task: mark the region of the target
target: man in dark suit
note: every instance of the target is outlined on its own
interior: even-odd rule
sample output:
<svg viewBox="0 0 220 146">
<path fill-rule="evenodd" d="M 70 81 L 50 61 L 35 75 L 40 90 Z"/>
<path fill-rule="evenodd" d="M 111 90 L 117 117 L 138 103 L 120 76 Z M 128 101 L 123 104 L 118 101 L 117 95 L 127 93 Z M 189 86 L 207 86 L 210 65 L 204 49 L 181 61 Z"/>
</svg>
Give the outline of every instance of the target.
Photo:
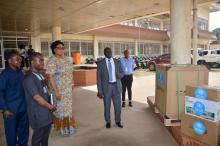
<svg viewBox="0 0 220 146">
<path fill-rule="evenodd" d="M 23 84 L 25 91 L 25 95 L 27 103 L 28 112 L 28 116 L 30 124 L 33 130 L 32 141 L 32 146 L 48 146 L 48 140 L 50 132 L 52 121 L 51 115 L 51 111 L 55 111 L 56 107 L 48 102 L 50 101 L 50 100 L 48 92 L 48 88 L 44 77 L 41 73 L 42 69 L 43 71 L 44 63 L 43 57 L 40 53 L 36 52 L 31 54 L 30 59 L 30 66 L 31 68 L 29 72 L 25 78 Z"/>
<path fill-rule="evenodd" d="M 98 97 L 103 99 L 104 103 L 104 113 L 106 124 L 106 128 L 111 128 L 110 107 L 111 109 L 111 98 L 113 101 L 115 113 L 115 121 L 116 125 L 120 128 L 123 128 L 123 125 L 121 123 L 121 101 L 120 97 L 122 88 L 121 83 L 121 79 L 123 76 L 123 74 L 120 62 L 117 60 L 112 58 L 112 54 L 111 49 L 107 47 L 107 48 L 104 49 L 104 52 L 105 58 L 101 60 L 97 63 L 97 83 L 98 93 L 97 95 Z"/>
</svg>

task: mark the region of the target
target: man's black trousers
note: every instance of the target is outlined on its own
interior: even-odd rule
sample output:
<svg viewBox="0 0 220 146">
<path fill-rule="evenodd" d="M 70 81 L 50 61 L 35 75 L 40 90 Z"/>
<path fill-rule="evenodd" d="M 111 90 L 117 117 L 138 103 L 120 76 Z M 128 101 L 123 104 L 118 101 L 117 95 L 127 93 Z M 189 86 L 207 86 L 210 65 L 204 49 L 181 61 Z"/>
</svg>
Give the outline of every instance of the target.
<svg viewBox="0 0 220 146">
<path fill-rule="evenodd" d="M 126 88 L 128 93 L 128 98 L 130 102 L 132 99 L 132 89 L 131 91 L 133 79 L 133 75 L 132 74 L 130 75 L 123 75 L 125 76 L 121 79 L 122 85 L 122 99 L 123 103 L 125 100 Z"/>
</svg>

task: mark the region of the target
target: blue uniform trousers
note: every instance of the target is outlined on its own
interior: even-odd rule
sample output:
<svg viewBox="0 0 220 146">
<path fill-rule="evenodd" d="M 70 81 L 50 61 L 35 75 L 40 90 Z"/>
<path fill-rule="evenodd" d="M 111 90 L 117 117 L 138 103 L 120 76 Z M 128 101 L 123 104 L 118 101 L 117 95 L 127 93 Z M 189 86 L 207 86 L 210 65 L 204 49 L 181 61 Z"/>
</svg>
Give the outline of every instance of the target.
<svg viewBox="0 0 220 146">
<path fill-rule="evenodd" d="M 13 116 L 6 118 L 5 116 L 4 118 L 5 136 L 6 136 L 7 146 L 16 146 L 17 143 L 18 145 L 19 146 L 27 146 L 29 135 L 29 128 L 27 112 L 21 112 L 19 113 L 13 113 Z"/>
</svg>

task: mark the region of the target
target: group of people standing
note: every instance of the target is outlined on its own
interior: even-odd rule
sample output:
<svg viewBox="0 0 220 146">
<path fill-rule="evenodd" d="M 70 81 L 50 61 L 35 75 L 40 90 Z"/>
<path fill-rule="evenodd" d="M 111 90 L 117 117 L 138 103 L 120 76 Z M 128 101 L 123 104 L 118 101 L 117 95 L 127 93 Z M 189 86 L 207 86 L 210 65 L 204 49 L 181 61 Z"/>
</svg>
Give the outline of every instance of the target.
<svg viewBox="0 0 220 146">
<path fill-rule="evenodd" d="M 52 122 L 61 135 L 66 136 L 74 134 L 76 126 L 76 122 L 73 116 L 72 107 L 73 72 L 73 67 L 71 62 L 68 58 L 64 56 L 64 44 L 60 41 L 54 41 L 51 45 L 53 56 L 48 59 L 46 66 L 46 71 L 44 71 L 44 59 L 41 53 L 35 52 L 32 53 L 29 58 L 29 62 L 30 68 L 28 72 L 24 74 L 21 68 L 22 57 L 17 50 L 9 50 L 5 52 L 5 58 L 8 64 L 6 68 L 0 75 L 0 108 L 3 112 L 4 125 L 7 144 L 9 146 L 27 146 L 29 135 L 29 124 L 33 130 L 32 141 L 32 146 L 47 146 Z"/>
<path fill-rule="evenodd" d="M 5 58 L 8 65 L 5 70 L 4 69 L 0 75 L 0 109 L 3 113 L 6 140 L 8 146 L 27 146 L 29 137 L 29 124 L 33 131 L 32 140 L 31 142 L 32 146 L 48 146 L 48 141 L 52 123 L 56 129 L 63 136 L 69 136 L 75 133 L 76 123 L 73 115 L 72 106 L 73 76 L 73 66 L 69 58 L 64 56 L 64 43 L 58 40 L 51 44 L 51 50 L 53 54 L 48 60 L 46 64 L 46 71 L 44 68 L 44 59 L 41 53 L 33 51 L 29 57 L 29 71 L 25 74 L 21 67 L 22 61 L 22 57 L 17 50 L 9 50 L 5 52 Z M 119 61 L 113 58 L 111 49 L 107 47 L 104 51 L 105 58 L 97 63 L 97 84 L 98 92 L 97 96 L 103 100 L 104 104 L 104 115 L 106 123 L 106 128 L 111 128 L 111 120 L 110 116 L 111 100 L 113 101 L 115 112 L 115 123 L 119 128 L 123 128 L 121 121 L 121 107 L 125 107 L 125 95 L 126 89 L 128 90 L 129 106 L 132 107 L 132 95 L 131 86 L 132 88 L 133 74 L 132 76 L 134 65 L 133 60 L 129 55 L 129 51 L 125 50 L 123 58 Z M 121 93 L 122 95 L 122 105 L 121 102 Z"/>
</svg>

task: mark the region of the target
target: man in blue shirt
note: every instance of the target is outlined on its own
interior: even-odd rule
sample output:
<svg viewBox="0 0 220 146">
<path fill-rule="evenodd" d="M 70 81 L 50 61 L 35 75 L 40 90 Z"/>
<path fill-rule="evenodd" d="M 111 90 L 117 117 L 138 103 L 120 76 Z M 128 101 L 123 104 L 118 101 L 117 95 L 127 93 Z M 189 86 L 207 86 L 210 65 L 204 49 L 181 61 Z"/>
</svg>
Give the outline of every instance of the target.
<svg viewBox="0 0 220 146">
<path fill-rule="evenodd" d="M 121 80 L 122 84 L 122 107 L 125 107 L 125 99 L 126 87 L 128 92 L 129 105 L 130 107 L 134 106 L 132 104 L 132 92 L 131 87 L 132 89 L 133 75 L 134 67 L 134 63 L 133 59 L 129 56 L 129 52 L 130 51 L 126 50 L 124 52 L 124 57 L 120 59 L 121 63 L 121 64 L 124 76 L 123 77 Z"/>
<path fill-rule="evenodd" d="M 29 134 L 29 128 L 27 112 L 25 98 L 24 92 L 22 84 L 24 77 L 24 76 L 21 70 L 19 69 L 21 64 L 21 58 L 18 51 L 16 50 L 7 50 L 5 53 L 5 58 L 7 62 L 7 66 L 5 70 L 0 74 L 0 108 L 3 112 L 4 123 L 6 139 L 7 143 L 8 146 L 16 146 L 18 143 L 18 146 L 27 146 Z"/>
</svg>

